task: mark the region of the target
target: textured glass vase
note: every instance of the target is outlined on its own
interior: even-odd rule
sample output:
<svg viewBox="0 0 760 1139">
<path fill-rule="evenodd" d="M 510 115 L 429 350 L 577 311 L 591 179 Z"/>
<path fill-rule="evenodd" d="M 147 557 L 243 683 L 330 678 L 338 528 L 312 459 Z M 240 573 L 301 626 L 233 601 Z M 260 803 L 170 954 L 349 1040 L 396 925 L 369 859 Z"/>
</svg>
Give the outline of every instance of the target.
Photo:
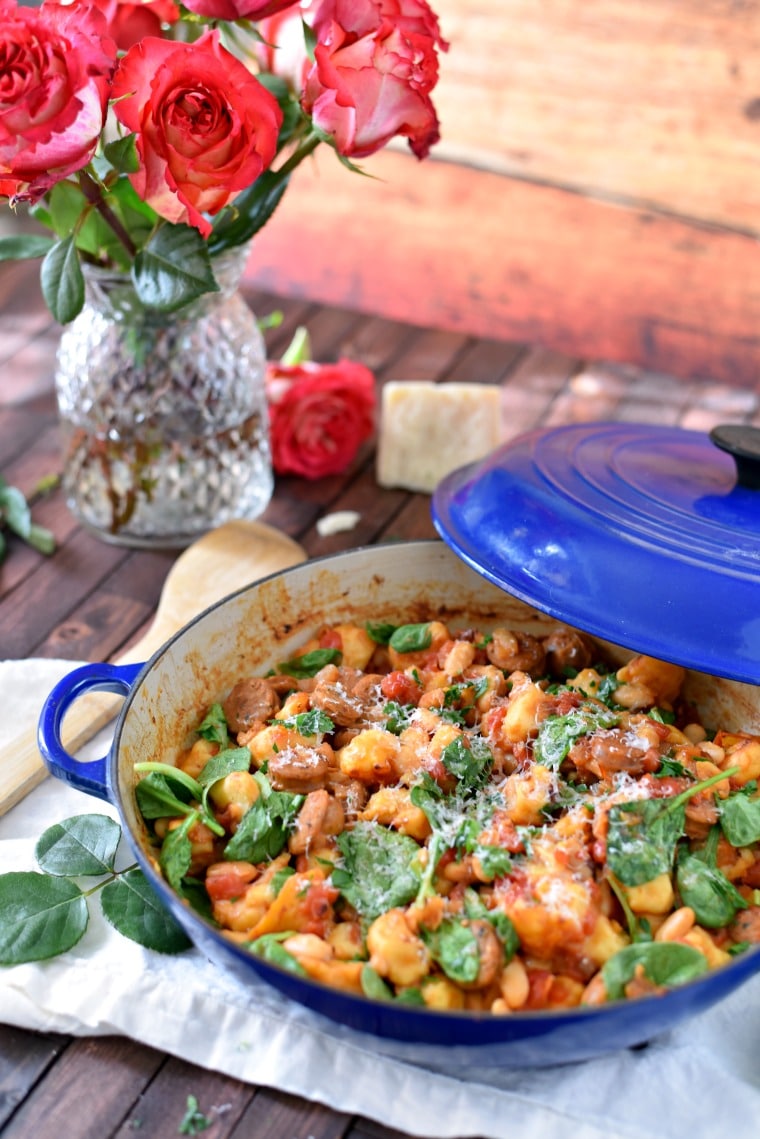
<svg viewBox="0 0 760 1139">
<path fill-rule="evenodd" d="M 212 266 L 221 292 L 206 294 L 175 314 L 160 314 L 142 307 L 127 276 L 86 267 L 86 303 L 80 315 L 63 330 L 57 357 L 56 389 L 64 446 L 63 484 L 68 507 L 80 522 L 106 540 L 130 546 L 179 548 L 213 527 L 235 518 L 253 519 L 267 507 L 273 488 L 266 401 L 264 392 L 265 346 L 257 321 L 237 289 L 249 248 L 241 247 L 215 259 Z"/>
</svg>

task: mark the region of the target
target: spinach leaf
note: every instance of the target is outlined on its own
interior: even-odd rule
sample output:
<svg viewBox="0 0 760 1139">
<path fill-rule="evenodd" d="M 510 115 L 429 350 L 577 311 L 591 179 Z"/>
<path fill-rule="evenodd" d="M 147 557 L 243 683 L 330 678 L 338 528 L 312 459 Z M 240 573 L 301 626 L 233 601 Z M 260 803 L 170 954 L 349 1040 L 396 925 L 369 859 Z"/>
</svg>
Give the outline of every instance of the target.
<svg viewBox="0 0 760 1139">
<path fill-rule="evenodd" d="M 607 864 L 612 873 L 627 886 L 643 884 L 672 869 L 677 843 L 683 833 L 685 824 L 685 803 L 695 794 L 736 773 L 736 769 L 730 769 L 695 784 L 676 796 L 664 798 L 631 801 L 614 805 L 608 813 L 609 826 L 607 840 Z"/>
<path fill-rule="evenodd" d="M 134 770 L 139 773 L 148 772 L 136 785 L 135 792 L 138 806 L 145 819 L 175 817 L 197 811 L 197 807 L 187 800 L 191 798 L 201 805 L 201 820 L 214 833 L 221 837 L 225 833 L 224 828 L 213 818 L 206 805 L 206 791 L 201 782 L 180 769 L 168 764 L 153 762 L 135 764 Z M 215 756 L 209 763 L 219 758 Z"/>
<path fill-rule="evenodd" d="M 444 748 L 441 754 L 441 760 L 446 770 L 457 778 L 463 793 L 479 790 L 487 780 L 493 758 L 491 752 L 484 744 L 476 746 L 479 742 L 476 737 L 472 747 L 468 746 L 463 736 L 459 736 Z"/>
<path fill-rule="evenodd" d="M 713 827 L 704 849 L 692 853 L 684 852 L 678 857 L 676 879 L 682 902 L 693 909 L 698 923 L 709 928 L 721 928 L 732 921 L 739 909 L 747 908 L 749 904 L 717 866 L 716 855 L 720 831 L 718 827 Z"/>
<path fill-rule="evenodd" d="M 434 931 L 423 927 L 419 932 L 431 955 L 450 979 L 459 983 L 471 983 L 476 980 L 480 969 L 480 950 L 478 940 L 467 921 L 451 917 L 444 918 Z"/>
<path fill-rule="evenodd" d="M 266 778 L 259 773 L 257 779 L 262 793 L 242 818 L 235 833 L 226 846 L 223 856 L 225 860 L 240 860 L 256 863 L 275 858 L 284 848 L 294 820 L 304 801 L 304 796 L 274 791 Z"/>
<path fill-rule="evenodd" d="M 306 678 L 315 676 L 322 668 L 331 663 L 339 664 L 342 659 L 342 653 L 337 649 L 317 649 L 278 665 L 277 669 L 279 673 L 291 676 L 295 678 Z"/>
<path fill-rule="evenodd" d="M 473 847 L 471 853 L 478 859 L 482 872 L 488 881 L 507 875 L 512 868 L 512 860 L 508 852 L 501 847 L 476 843 Z"/>
<path fill-rule="evenodd" d="M 641 922 L 631 909 L 626 892 L 622 888 L 619 882 L 612 876 L 608 876 L 607 880 L 621 907 L 625 916 L 629 934 L 633 942 L 652 941 L 652 936 L 648 921 L 644 918 Z"/>
<path fill-rule="evenodd" d="M 183 821 L 180 826 L 168 832 L 162 844 L 159 860 L 162 871 L 167 881 L 178 893 L 182 894 L 182 880 L 188 872 L 192 861 L 192 845 L 188 834 L 199 818 L 199 812 L 195 809 Z"/>
<path fill-rule="evenodd" d="M 360 977 L 360 981 L 363 994 L 368 997 L 377 1000 L 384 1000 L 388 1001 L 394 999 L 394 992 L 376 970 L 367 964 L 362 967 Z"/>
<path fill-rule="evenodd" d="M 300 963 L 281 943 L 293 935 L 293 931 L 287 931 L 263 935 L 251 942 L 243 943 L 250 952 L 268 962 L 296 975 L 304 977 L 309 975 Z"/>
<path fill-rule="evenodd" d="M 760 839 L 760 798 L 750 798 L 745 788 L 718 802 L 721 826 L 725 836 L 731 845 L 738 848 L 749 846 Z"/>
<path fill-rule="evenodd" d="M 428 649 L 432 643 L 432 632 L 430 623 L 407 624 L 396 628 L 390 637 L 388 643 L 390 648 L 401 654 L 411 653 Z"/>
<path fill-rule="evenodd" d="M 468 888 L 464 895 L 464 913 L 470 920 L 486 920 L 493 926 L 503 946 L 505 955 L 505 964 L 509 962 L 520 947 L 519 937 L 512 921 L 504 911 L 496 909 L 491 910 L 487 908 L 475 890 Z"/>
<path fill-rule="evenodd" d="M 251 754 L 248 746 L 238 748 L 226 748 L 209 759 L 198 776 L 198 782 L 202 789 L 201 803 L 205 813 L 209 814 L 208 796 L 211 789 L 217 782 L 234 772 L 249 772 L 251 761 Z"/>
<path fill-rule="evenodd" d="M 301 713 L 283 720 L 275 721 L 285 727 L 296 730 L 299 734 L 309 737 L 323 735 L 334 731 L 335 725 L 331 718 L 320 709 L 315 708 L 307 712 Z"/>
<path fill-rule="evenodd" d="M 385 718 L 385 729 L 395 735 L 400 735 L 403 731 L 409 727 L 412 722 L 412 717 L 417 707 L 413 704 L 406 704 L 402 705 L 395 701 L 391 701 L 383 706 L 383 714 Z"/>
<path fill-rule="evenodd" d="M 376 622 L 366 622 L 365 627 L 366 631 L 370 637 L 376 644 L 383 645 L 387 645 L 397 626 L 388 623 Z"/>
<path fill-rule="evenodd" d="M 395 1001 L 401 1004 L 411 1005 L 417 1007 L 425 1007 L 425 1002 L 421 990 L 417 988 L 405 988 L 395 993 L 389 984 L 370 965 L 366 964 L 362 968 L 360 978 L 363 995 L 376 1000 Z"/>
<path fill-rule="evenodd" d="M 563 715 L 553 715 L 546 718 L 539 727 L 538 734 L 534 744 L 534 756 L 537 762 L 555 770 L 559 768 L 574 744 L 580 738 L 601 729 L 608 729 L 617 725 L 619 718 L 617 714 L 609 710 L 582 705 Z"/>
<path fill-rule="evenodd" d="M 412 803 L 423 810 L 433 831 L 428 847 L 428 859 L 421 881 L 417 899 L 420 903 L 433 892 L 433 881 L 437 865 L 443 854 L 450 849 L 476 854 L 484 868 L 489 867 L 493 872 L 494 877 L 506 872 L 503 868 L 509 860 L 498 849 L 479 843 L 479 837 L 492 817 L 495 802 L 485 794 L 469 799 L 460 786 L 454 794 L 447 796 L 427 774 L 421 783 L 411 789 L 410 798 Z"/>
<path fill-rule="evenodd" d="M 229 744 L 229 734 L 228 727 L 222 706 L 218 703 L 214 703 L 196 730 L 198 735 L 209 741 L 218 743 L 221 749 L 227 748 Z"/>
<path fill-rule="evenodd" d="M 48 828 L 40 837 L 35 848 L 35 856 L 41 869 L 50 874 L 58 876 L 99 876 L 113 871 L 116 852 L 121 836 L 121 828 L 117 822 L 105 815 L 88 814 L 71 817 Z"/>
<path fill-rule="evenodd" d="M 343 831 L 336 840 L 343 862 L 332 872 L 332 882 L 361 916 L 371 920 L 390 909 L 410 902 L 416 895 L 421 880 L 416 863 L 421 849 L 413 838 L 370 822 L 358 822 L 352 831 Z"/>
<path fill-rule="evenodd" d="M 677 844 L 685 826 L 685 806 L 671 798 L 633 801 L 616 805 L 609 811 L 609 827 L 607 839 L 607 865 L 614 875 L 627 886 L 641 885 L 671 870 Z"/>
<path fill-rule="evenodd" d="M 647 978 L 654 984 L 671 988 L 695 979 L 708 971 L 708 962 L 703 954 L 691 946 L 678 942 L 652 941 L 632 944 L 620 950 L 603 965 L 601 972 L 607 994 L 611 1001 L 625 998 L 625 987 L 633 979 L 637 966 L 641 965 Z"/>
</svg>

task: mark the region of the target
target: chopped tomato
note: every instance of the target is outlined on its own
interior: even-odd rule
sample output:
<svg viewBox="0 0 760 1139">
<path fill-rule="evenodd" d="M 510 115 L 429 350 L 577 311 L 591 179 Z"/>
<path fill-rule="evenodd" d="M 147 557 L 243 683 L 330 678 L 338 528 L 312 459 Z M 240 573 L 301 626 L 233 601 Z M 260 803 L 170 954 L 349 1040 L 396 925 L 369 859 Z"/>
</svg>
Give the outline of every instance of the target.
<svg viewBox="0 0 760 1139">
<path fill-rule="evenodd" d="M 402 704 L 418 704 L 422 691 L 421 687 L 414 678 L 399 670 L 395 670 L 385 675 L 382 680 L 380 686 L 382 694 L 389 700 Z"/>
</svg>

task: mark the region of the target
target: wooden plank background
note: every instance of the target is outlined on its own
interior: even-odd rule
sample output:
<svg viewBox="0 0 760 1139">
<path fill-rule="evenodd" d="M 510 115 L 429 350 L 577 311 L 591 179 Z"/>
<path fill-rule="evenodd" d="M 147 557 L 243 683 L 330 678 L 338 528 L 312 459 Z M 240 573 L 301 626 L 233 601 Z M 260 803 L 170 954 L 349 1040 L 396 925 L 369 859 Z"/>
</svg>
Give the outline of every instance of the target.
<svg viewBox="0 0 760 1139">
<path fill-rule="evenodd" d="M 557 350 L 633 363 L 652 369 L 754 388 L 760 384 L 760 0 L 436 0 L 443 31 L 449 41 L 435 98 L 442 125 L 442 142 L 423 164 L 395 146 L 362 164 L 374 180 L 354 178 L 327 152 L 296 173 L 282 206 L 255 243 L 248 278 L 259 287 L 491 337 L 534 341 Z"/>
</svg>

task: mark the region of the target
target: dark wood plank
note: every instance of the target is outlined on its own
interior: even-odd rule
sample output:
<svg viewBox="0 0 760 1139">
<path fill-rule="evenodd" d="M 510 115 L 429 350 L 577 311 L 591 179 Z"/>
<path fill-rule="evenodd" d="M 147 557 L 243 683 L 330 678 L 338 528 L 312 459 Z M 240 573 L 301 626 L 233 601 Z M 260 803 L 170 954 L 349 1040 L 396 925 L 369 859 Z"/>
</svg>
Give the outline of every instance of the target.
<svg viewBox="0 0 760 1139">
<path fill-rule="evenodd" d="M 32 656 L 50 634 L 51 630 L 66 620 L 70 615 L 130 554 L 127 550 L 100 541 L 82 530 L 76 530 L 70 539 L 59 548 L 54 559 L 42 559 L 23 585 L 23 602 L 12 603 L 18 592 L 18 588 L 9 595 L 11 603 L 0 607 L 0 643 L 5 658 Z"/>
<path fill-rule="evenodd" d="M 146 1086 L 164 1062 L 160 1053 L 124 1038 L 95 1037 L 75 1039 L 26 1098 L 3 1130 L 4 1139 L 60 1139 L 64 1136 L 74 1136 L 78 1139 L 107 1139 L 126 1116 Z"/>
<path fill-rule="evenodd" d="M 320 1104 L 308 1102 L 282 1092 L 266 1089 L 258 1092 L 243 1114 L 238 1124 L 230 1135 L 230 1139 L 293 1139 L 297 1136 L 301 1139 L 341 1139 L 347 1133 L 352 1117 L 334 1111 Z"/>
<path fill-rule="evenodd" d="M 134 1139 L 135 1135 L 143 1135 L 152 1139 L 176 1139 L 188 1109 L 188 1098 L 194 1097 L 199 1111 L 210 1123 L 201 1133 L 209 1139 L 226 1139 L 234 1133 L 241 1116 L 256 1094 L 255 1088 L 219 1073 L 206 1070 L 172 1057 L 160 1069 L 155 1077 L 130 1107 L 127 1115 L 112 1133 L 115 1139 Z"/>
<path fill-rule="evenodd" d="M 11 1026 L 0 1025 L 0 1128 L 9 1121 L 21 1102 L 31 1091 L 38 1081 L 60 1056 L 68 1043 L 67 1038 L 59 1035 L 31 1033 Z"/>
</svg>

